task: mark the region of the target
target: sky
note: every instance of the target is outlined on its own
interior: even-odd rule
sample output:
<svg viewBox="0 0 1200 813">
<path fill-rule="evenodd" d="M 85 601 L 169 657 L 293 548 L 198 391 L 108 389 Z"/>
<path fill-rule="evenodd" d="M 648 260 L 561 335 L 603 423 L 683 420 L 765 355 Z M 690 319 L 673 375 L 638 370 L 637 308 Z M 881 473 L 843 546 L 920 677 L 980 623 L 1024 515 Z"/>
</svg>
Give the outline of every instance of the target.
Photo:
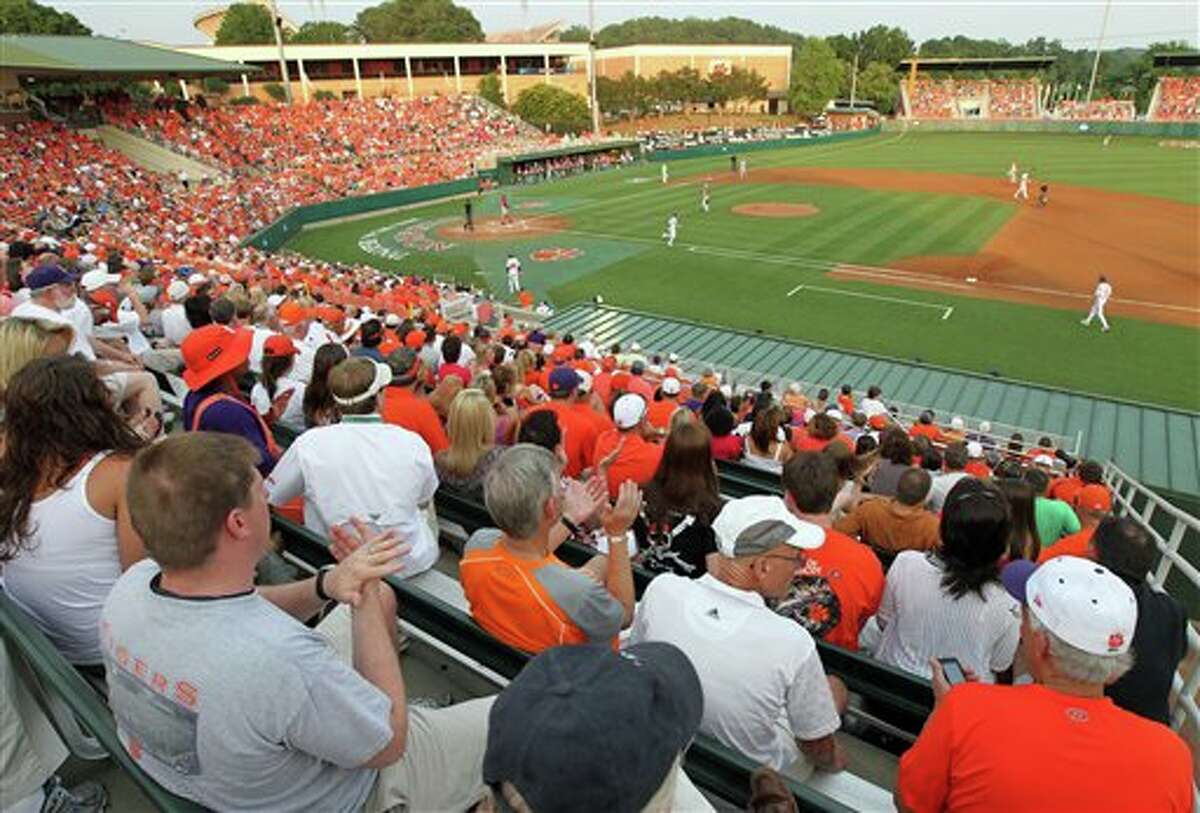
<svg viewBox="0 0 1200 813">
<path fill-rule="evenodd" d="M 1094 47 L 1103 20 L 1106 0 L 878 0 L 705 0 L 701 2 L 594 0 L 597 26 L 645 15 L 716 18 L 732 14 L 808 35 L 847 33 L 881 23 L 903 27 L 916 41 L 955 34 L 1022 41 L 1039 36 L 1062 39 L 1069 48 Z M 42 0 L 78 16 L 98 34 L 175 44 L 205 43 L 205 38 L 192 28 L 191 20 L 198 11 L 224 2 L 203 3 L 186 0 Z M 1200 27 L 1200 5 L 1194 0 L 1112 0 L 1106 40 L 1110 47 L 1137 46 L 1170 39 L 1183 39 L 1195 44 Z M 475 14 L 486 31 L 506 30 L 561 19 L 570 24 L 588 22 L 587 0 L 458 0 Z M 379 0 L 279 0 L 281 11 L 296 23 L 325 19 L 351 22 L 357 12 Z"/>
</svg>

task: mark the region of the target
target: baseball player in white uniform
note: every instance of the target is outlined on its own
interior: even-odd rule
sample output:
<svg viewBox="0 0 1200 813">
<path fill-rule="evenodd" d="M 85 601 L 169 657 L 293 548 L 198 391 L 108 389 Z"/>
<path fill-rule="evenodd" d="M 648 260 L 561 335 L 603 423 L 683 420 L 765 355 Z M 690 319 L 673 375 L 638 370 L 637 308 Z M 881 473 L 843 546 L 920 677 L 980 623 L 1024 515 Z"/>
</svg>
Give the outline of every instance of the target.
<svg viewBox="0 0 1200 813">
<path fill-rule="evenodd" d="M 676 238 L 679 219 L 677 213 L 672 213 L 668 218 L 666 224 L 666 229 L 662 236 L 667 242 L 668 247 L 673 246 Z"/>
<path fill-rule="evenodd" d="M 667 164 L 663 163 L 660 168 L 661 172 L 661 180 L 663 184 L 667 184 L 669 180 L 669 174 Z"/>
<path fill-rule="evenodd" d="M 509 254 L 505 265 L 507 277 L 508 292 L 511 294 L 518 294 L 521 290 L 520 278 L 521 266 L 520 260 L 512 254 Z"/>
<path fill-rule="evenodd" d="M 1010 182 L 1014 184 L 1017 183 L 1018 177 L 1018 166 L 1016 161 L 1014 160 L 1010 165 L 1007 175 Z"/>
<path fill-rule="evenodd" d="M 738 169 L 739 175 L 739 179 L 744 180 L 746 179 L 748 172 L 748 163 L 746 158 L 739 158 Z"/>
<path fill-rule="evenodd" d="M 702 188 L 701 199 L 701 208 L 707 214 L 710 210 L 710 205 L 711 195 L 709 185 L 707 181 L 705 181 Z"/>
<path fill-rule="evenodd" d="M 1014 194 L 1014 200 L 1023 200 L 1027 201 L 1029 198 L 1028 186 L 1029 180 L 1029 172 L 1027 171 L 1021 172 L 1017 190 Z"/>
<path fill-rule="evenodd" d="M 1112 294 L 1112 287 L 1105 276 L 1101 275 L 1094 291 L 1091 308 L 1086 318 L 1080 321 L 1083 326 L 1089 326 L 1093 318 L 1098 318 L 1102 326 L 1102 332 L 1108 332 L 1111 328 L 1105 317 L 1104 310 L 1106 304 Z"/>
</svg>

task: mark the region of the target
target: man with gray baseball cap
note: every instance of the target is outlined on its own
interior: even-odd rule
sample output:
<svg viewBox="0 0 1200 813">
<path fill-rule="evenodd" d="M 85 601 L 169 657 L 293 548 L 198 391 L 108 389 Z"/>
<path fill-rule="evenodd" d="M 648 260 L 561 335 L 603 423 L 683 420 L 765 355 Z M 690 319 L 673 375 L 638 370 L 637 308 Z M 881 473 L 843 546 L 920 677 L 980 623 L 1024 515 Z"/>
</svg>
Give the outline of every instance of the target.
<svg viewBox="0 0 1200 813">
<path fill-rule="evenodd" d="M 932 661 L 935 707 L 915 745 L 901 757 L 894 800 L 900 811 L 982 810 L 1027 811 L 1060 810 L 1191 811 L 1194 803 L 1190 751 L 1171 729 L 1118 708 L 1103 691 L 1129 669 L 1138 608 L 1133 591 L 1118 577 L 1096 562 L 1064 555 L 1037 566 L 1023 559 L 1010 563 L 1001 574 L 1004 585 L 1023 605 L 1021 647 L 1034 683 L 1017 686 L 985 685 L 972 680 L 950 687 L 938 661 Z"/>
<path fill-rule="evenodd" d="M 845 766 L 845 758 L 833 735 L 840 727 L 839 706 L 844 706 L 844 696 L 836 700 L 810 634 L 798 624 L 771 611 L 765 600 L 786 596 L 804 550 L 820 547 L 825 539 L 824 529 L 795 517 L 778 496 L 752 496 L 728 502 L 713 523 L 719 554 L 710 558 L 708 574 L 694 580 L 667 573 L 651 581 L 637 607 L 629 642 L 664 641 L 680 647 L 696 667 L 704 687 L 705 707 L 701 730 L 758 762 L 803 780 L 816 768 L 835 772 Z"/>
<path fill-rule="evenodd" d="M 612 813 L 677 810 L 712 811 L 711 807 L 680 768 L 681 757 L 699 728 L 705 700 L 696 670 L 681 649 L 665 642 L 631 645 L 619 653 L 599 644 L 554 647 L 535 657 L 497 698 L 490 711 L 483 774 L 492 794 L 475 812 L 504 810 L 552 813 L 575 811 L 608 811 Z M 596 753 L 597 743 L 603 743 L 603 756 Z"/>
</svg>

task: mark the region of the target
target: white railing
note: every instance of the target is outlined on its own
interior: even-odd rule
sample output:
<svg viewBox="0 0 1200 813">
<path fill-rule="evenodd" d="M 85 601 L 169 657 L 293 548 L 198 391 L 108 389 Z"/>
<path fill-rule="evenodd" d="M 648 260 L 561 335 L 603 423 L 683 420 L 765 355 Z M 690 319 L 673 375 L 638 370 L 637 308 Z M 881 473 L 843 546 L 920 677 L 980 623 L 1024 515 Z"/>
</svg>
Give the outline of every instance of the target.
<svg viewBox="0 0 1200 813">
<path fill-rule="evenodd" d="M 1180 552 L 1186 541 L 1191 546 L 1200 545 L 1200 520 L 1168 502 L 1110 462 L 1105 465 L 1104 476 L 1114 498 L 1114 512 L 1134 519 L 1153 539 L 1161 555 L 1159 565 L 1149 578 L 1151 585 L 1165 592 L 1168 579 L 1175 570 L 1196 589 L 1200 591 L 1200 570 Z M 1174 707 L 1171 725 L 1182 733 L 1195 745 L 1200 737 L 1200 706 L 1197 702 L 1197 693 L 1200 689 L 1200 634 L 1190 622 L 1187 627 L 1188 654 L 1173 679 Z M 1153 526 L 1156 519 L 1167 532 L 1163 534 Z M 1189 724 L 1189 731 L 1184 732 L 1184 725 Z"/>
</svg>

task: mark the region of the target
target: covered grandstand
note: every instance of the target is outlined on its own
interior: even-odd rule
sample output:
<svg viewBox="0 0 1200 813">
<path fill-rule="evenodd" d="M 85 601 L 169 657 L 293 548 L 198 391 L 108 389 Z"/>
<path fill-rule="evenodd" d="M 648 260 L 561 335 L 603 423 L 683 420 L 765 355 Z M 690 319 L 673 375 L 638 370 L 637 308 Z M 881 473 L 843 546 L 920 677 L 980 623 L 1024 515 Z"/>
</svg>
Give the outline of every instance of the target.
<svg viewBox="0 0 1200 813">
<path fill-rule="evenodd" d="M 1046 110 L 1048 87 L 1042 84 L 1036 75 L 1013 78 L 1014 73 L 1025 75 L 1049 69 L 1056 62 L 1054 57 L 948 58 L 925 58 L 913 57 L 897 63 L 896 70 L 903 74 L 899 88 L 901 102 L 898 115 L 908 119 L 995 120 L 1033 120 L 1041 118 Z M 998 74 L 998 78 L 990 78 L 988 74 Z M 970 74 L 971 78 L 960 78 L 965 74 Z"/>
</svg>

